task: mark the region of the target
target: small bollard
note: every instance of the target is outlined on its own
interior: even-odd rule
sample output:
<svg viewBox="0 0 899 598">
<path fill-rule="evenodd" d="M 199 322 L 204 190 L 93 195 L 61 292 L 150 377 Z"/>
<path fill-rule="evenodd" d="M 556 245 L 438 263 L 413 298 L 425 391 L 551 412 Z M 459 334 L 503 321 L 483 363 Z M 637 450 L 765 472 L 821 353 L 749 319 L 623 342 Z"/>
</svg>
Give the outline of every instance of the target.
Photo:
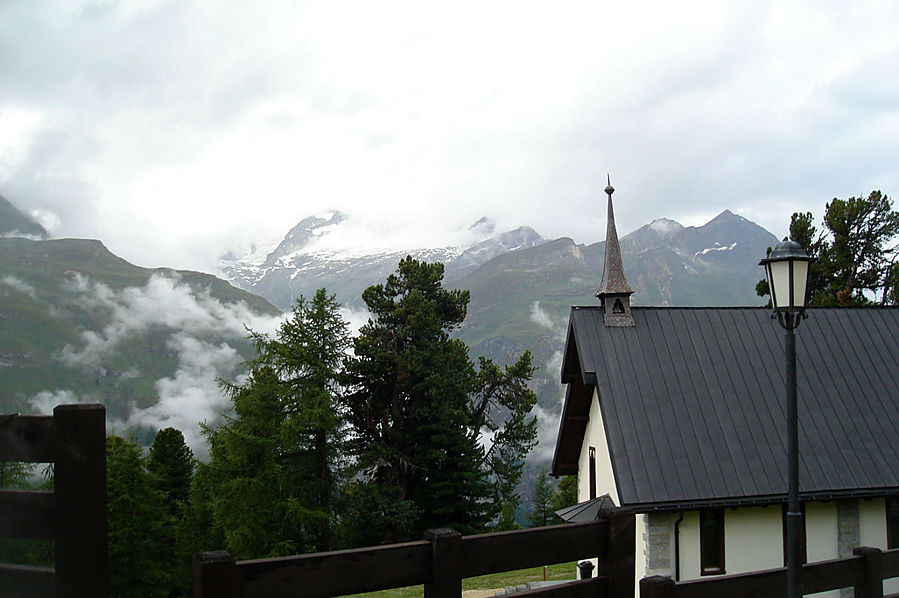
<svg viewBox="0 0 899 598">
<path fill-rule="evenodd" d="M 593 563 L 589 561 L 582 561 L 578 563 L 579 577 L 580 580 L 592 578 L 592 574 L 594 567 Z"/>
</svg>

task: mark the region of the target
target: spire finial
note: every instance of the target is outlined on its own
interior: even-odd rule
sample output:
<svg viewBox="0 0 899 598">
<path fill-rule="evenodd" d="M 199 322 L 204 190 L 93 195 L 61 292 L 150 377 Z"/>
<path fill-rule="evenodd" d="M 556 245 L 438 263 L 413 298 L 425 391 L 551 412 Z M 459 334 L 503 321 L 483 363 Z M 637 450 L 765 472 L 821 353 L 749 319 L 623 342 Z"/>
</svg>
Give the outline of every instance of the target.
<svg viewBox="0 0 899 598">
<path fill-rule="evenodd" d="M 606 326 L 633 326 L 634 322 L 630 309 L 629 297 L 633 292 L 626 281 L 614 216 L 612 197 L 614 190 L 610 182 L 610 177 L 607 173 L 607 186 L 604 191 L 608 196 L 607 221 L 607 231 L 605 247 L 605 256 L 602 277 L 599 288 L 596 293 L 605 311 L 604 322 Z"/>
</svg>

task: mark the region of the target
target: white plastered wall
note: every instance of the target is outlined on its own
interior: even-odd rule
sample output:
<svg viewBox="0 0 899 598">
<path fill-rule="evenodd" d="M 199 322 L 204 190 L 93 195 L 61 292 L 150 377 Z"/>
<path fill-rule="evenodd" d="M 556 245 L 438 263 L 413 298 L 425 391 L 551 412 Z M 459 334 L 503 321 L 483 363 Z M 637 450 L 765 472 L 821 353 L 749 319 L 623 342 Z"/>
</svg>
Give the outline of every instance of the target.
<svg viewBox="0 0 899 598">
<path fill-rule="evenodd" d="M 578 502 L 589 500 L 589 447 L 595 447 L 596 473 L 596 485 L 597 497 L 608 493 L 616 505 L 620 504 L 614 477 L 609 450 L 596 391 L 594 391 L 589 412 L 589 420 L 586 426 L 584 437 L 580 452 L 578 466 Z"/>
<path fill-rule="evenodd" d="M 783 567 L 783 533 L 782 510 L 780 504 L 765 507 L 747 507 L 725 510 L 725 568 L 727 574 L 741 573 Z M 839 531 L 836 501 L 806 503 L 807 555 L 809 562 L 839 558 Z M 687 511 L 680 525 L 680 580 L 700 579 L 700 565 L 699 512 Z M 886 549 L 885 506 L 883 499 L 858 500 L 859 545 Z M 638 515 L 638 534 L 636 575 L 638 580 L 647 574 L 645 528 L 640 521 L 644 516 Z M 899 592 L 899 578 L 884 582 L 885 593 Z M 818 598 L 841 596 L 838 590 L 813 595 Z M 672 567 L 675 561 L 672 554 Z"/>
<path fill-rule="evenodd" d="M 607 442 L 597 395 L 594 389 L 589 412 L 589 418 L 587 423 L 578 461 L 578 502 L 582 502 L 590 499 L 589 490 L 589 473 L 590 469 L 589 452 L 589 447 L 595 447 L 596 477 L 596 497 L 608 494 L 616 505 L 620 505 Z M 597 559 L 590 559 L 594 566 L 594 576 L 598 565 Z M 637 521 L 638 539 L 640 522 Z M 638 560 L 640 551 L 638 550 Z"/>
</svg>

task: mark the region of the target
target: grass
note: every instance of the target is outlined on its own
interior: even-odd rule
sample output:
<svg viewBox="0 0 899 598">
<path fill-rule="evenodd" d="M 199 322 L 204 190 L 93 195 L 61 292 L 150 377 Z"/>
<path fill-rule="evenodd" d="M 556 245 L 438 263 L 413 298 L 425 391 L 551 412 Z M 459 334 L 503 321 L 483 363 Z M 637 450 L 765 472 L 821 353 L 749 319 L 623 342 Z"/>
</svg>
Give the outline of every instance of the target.
<svg viewBox="0 0 899 598">
<path fill-rule="evenodd" d="M 486 589 L 500 589 L 537 581 L 544 581 L 544 567 L 533 568 L 463 579 L 463 590 Z M 419 585 L 354 595 L 358 598 L 415 598 L 423 596 L 423 586 Z M 576 576 L 576 563 L 572 562 L 545 566 L 547 580 L 574 580 Z"/>
</svg>

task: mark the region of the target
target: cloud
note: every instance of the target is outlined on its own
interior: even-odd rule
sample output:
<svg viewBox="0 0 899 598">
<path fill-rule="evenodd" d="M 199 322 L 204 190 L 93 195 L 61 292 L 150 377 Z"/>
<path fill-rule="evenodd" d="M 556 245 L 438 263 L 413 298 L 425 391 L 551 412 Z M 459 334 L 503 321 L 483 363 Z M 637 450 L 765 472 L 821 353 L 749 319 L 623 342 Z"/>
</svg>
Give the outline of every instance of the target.
<svg viewBox="0 0 899 598">
<path fill-rule="evenodd" d="M 53 410 L 57 405 L 64 404 L 70 404 L 94 402 L 93 400 L 85 400 L 77 395 L 74 391 L 67 389 L 58 389 L 53 391 L 42 391 L 28 399 L 29 404 L 39 413 L 46 414 L 52 414 Z"/>
<path fill-rule="evenodd" d="M 36 299 L 36 295 L 34 287 L 27 283 L 11 275 L 7 275 L 0 279 L 0 283 L 9 287 L 33 299 Z"/>
<path fill-rule="evenodd" d="M 531 311 L 529 315 L 530 320 L 542 327 L 554 331 L 559 329 L 553 322 L 549 315 L 540 307 L 539 301 L 535 301 L 532 305 Z"/>
<path fill-rule="evenodd" d="M 170 426 L 180 429 L 195 452 L 202 457 L 207 449 L 200 433 L 199 422 L 214 424 L 230 404 L 218 385 L 218 379 L 234 380 L 243 358 L 236 350 L 234 341 L 244 339 L 247 333 L 245 326 L 262 333 L 272 334 L 284 318 L 256 314 L 244 302 L 224 303 L 213 297 L 207 289 L 196 289 L 175 277 L 156 274 L 143 286 L 117 290 L 78 274 L 67 280 L 65 287 L 80 304 L 104 315 L 107 323 L 99 330 L 83 330 L 79 345 L 67 345 L 60 351 L 59 360 L 67 366 L 90 369 L 101 367 L 119 348 L 124 341 L 151 330 L 169 331 L 166 347 L 177 357 L 177 369 L 173 375 L 155 380 L 157 402 L 149 408 L 135 408 L 124 421 L 113 422 L 117 428 L 148 427 L 158 429 Z M 52 403 L 77 399 L 68 391 L 42 394 L 33 399 L 33 405 L 52 408 Z M 124 373 L 131 378 L 140 374 L 132 368 Z"/>
<path fill-rule="evenodd" d="M 173 276 L 153 275 L 144 287 L 131 287 L 118 291 L 76 273 L 69 279 L 65 288 L 76 296 L 81 303 L 108 313 L 108 322 L 100 331 L 86 330 L 81 334 L 82 346 L 67 345 L 61 350 L 60 360 L 71 367 L 96 367 L 119 346 L 122 341 L 153 328 L 164 328 L 194 335 L 214 335 L 239 340 L 246 336 L 246 327 L 264 333 L 274 332 L 281 321 L 281 317 L 262 316 L 254 312 L 243 302 L 223 303 L 215 298 L 205 289 L 196 290 Z"/>
<path fill-rule="evenodd" d="M 371 316 L 369 311 L 362 309 L 360 310 L 354 309 L 348 306 L 341 306 L 339 309 L 339 313 L 341 318 L 348 323 L 349 334 L 352 337 L 358 336 L 360 328 L 366 324 L 367 324 Z"/>
<path fill-rule="evenodd" d="M 586 243 L 603 238 L 602 187 L 611 171 L 621 234 L 661 216 L 687 224 L 730 207 L 776 231 L 785 231 L 792 210 L 820 210 L 828 198 L 899 186 L 893 163 L 897 140 L 894 66 L 899 60 L 899 43 L 890 24 L 899 19 L 899 7 L 878 2 L 832 3 L 695 3 L 685 20 L 683 7 L 658 2 L 650 6 L 570 1 L 555 5 L 463 2 L 450 8 L 430 3 L 310 3 L 270 0 L 263 6 L 226 0 L 105 2 L 74 0 L 61 7 L 29 2 L 0 2 L 4 92 L 0 105 L 0 139 L 0 188 L 25 211 L 44 210 L 60 219 L 54 234 L 102 238 L 112 250 L 137 263 L 211 269 L 224 250 L 283 233 L 303 217 L 332 206 L 375 224 L 375 230 L 429 239 L 488 215 L 503 229 L 529 223 L 546 237 L 569 236 Z M 596 35 L 596 22 L 611 24 Z"/>
<path fill-rule="evenodd" d="M 557 374 L 562 369 L 563 351 L 559 349 L 551 354 L 544 365 L 544 369 L 550 378 L 542 381 L 546 384 L 543 405 L 536 405 L 532 413 L 537 417 L 538 433 L 538 442 L 530 457 L 538 463 L 545 463 L 552 460 L 559 428 L 565 395 L 565 387 L 558 383 Z M 554 346 L 564 346 L 567 327 L 563 326 L 553 326 L 550 318 L 539 306 L 538 302 L 534 303 L 531 315 L 531 319 L 542 326 L 554 331 L 556 340 Z"/>
<path fill-rule="evenodd" d="M 228 410 L 230 402 L 219 386 L 218 379 L 232 380 L 239 364 L 244 360 L 234 348 L 226 343 L 214 344 L 199 340 L 183 333 L 177 333 L 169 339 L 167 346 L 178 354 L 178 369 L 174 375 L 157 380 L 155 386 L 158 396 L 158 402 L 149 408 L 134 410 L 124 423 L 129 427 L 147 427 L 155 429 L 173 427 L 183 431 L 187 443 L 201 459 L 205 457 L 207 448 L 198 424 L 202 422 L 213 424 L 219 420 L 220 414 Z"/>
<path fill-rule="evenodd" d="M 533 413 L 537 418 L 538 432 L 538 443 L 529 456 L 529 460 L 539 463 L 545 463 L 552 460 L 561 419 L 561 412 L 562 402 L 554 402 L 555 408 L 546 408 L 536 404 Z"/>
</svg>

